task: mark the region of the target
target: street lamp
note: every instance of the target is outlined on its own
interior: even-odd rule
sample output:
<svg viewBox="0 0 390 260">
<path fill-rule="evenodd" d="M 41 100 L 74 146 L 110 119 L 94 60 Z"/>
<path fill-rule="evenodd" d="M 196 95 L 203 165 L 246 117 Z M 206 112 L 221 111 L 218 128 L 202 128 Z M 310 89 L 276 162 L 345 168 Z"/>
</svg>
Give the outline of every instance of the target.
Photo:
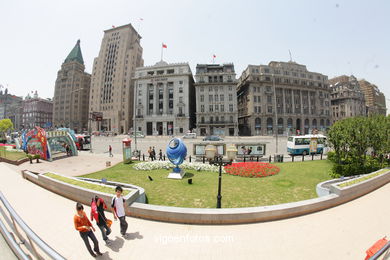
<svg viewBox="0 0 390 260">
<path fill-rule="evenodd" d="M 221 192 L 222 172 L 222 166 L 230 165 L 233 161 L 235 158 L 235 154 L 236 156 L 237 148 L 236 150 L 234 146 L 235 151 L 232 149 L 228 149 L 227 153 L 228 155 L 228 160 L 224 160 L 222 155 L 218 155 L 216 147 L 213 145 L 207 145 L 205 149 L 205 153 L 206 157 L 209 161 L 210 164 L 214 165 L 219 166 L 218 190 L 217 200 L 217 204 L 216 208 L 221 208 L 221 201 L 222 197 Z"/>
</svg>

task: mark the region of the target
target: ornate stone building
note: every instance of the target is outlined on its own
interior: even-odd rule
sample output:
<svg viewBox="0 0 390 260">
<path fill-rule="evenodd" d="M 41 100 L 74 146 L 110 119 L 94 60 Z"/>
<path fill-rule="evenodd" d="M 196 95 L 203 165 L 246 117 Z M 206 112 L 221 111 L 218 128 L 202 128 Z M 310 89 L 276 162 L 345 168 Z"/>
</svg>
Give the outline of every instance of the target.
<svg viewBox="0 0 390 260">
<path fill-rule="evenodd" d="M 90 113 L 97 112 L 101 112 L 103 116 L 101 122 L 91 122 L 92 131 L 110 131 L 116 133 L 127 133 L 132 126 L 133 122 L 133 101 L 134 85 L 132 80 L 136 68 L 143 66 L 142 52 L 142 48 L 140 44 L 141 37 L 131 24 L 121 26 L 112 28 L 104 31 L 104 35 L 100 49 L 99 56 L 94 59 L 92 76 L 90 94 L 90 104 L 89 109 Z"/>
<path fill-rule="evenodd" d="M 24 129 L 31 129 L 37 126 L 44 128 L 49 128 L 52 126 L 53 108 L 53 102 L 49 99 L 43 99 L 38 97 L 37 91 L 36 90 L 32 98 L 29 93 L 23 102 L 22 122 L 21 123 Z"/>
<path fill-rule="evenodd" d="M 365 104 L 364 95 L 360 88 L 359 82 L 357 80 L 354 76 L 350 76 L 342 75 L 343 76 L 336 77 L 329 80 L 330 87 L 331 91 L 331 103 L 332 123 L 345 118 L 357 116 L 366 116 L 366 108 Z"/>
<path fill-rule="evenodd" d="M 308 71 L 305 65 L 298 64 L 294 62 L 277 62 L 273 61 L 266 65 L 249 65 L 244 71 L 239 79 L 237 89 L 239 130 L 239 134 L 244 136 L 257 135 L 270 135 L 275 134 L 275 129 L 281 134 L 311 133 L 313 129 L 324 130 L 330 126 L 330 92 L 327 76 L 319 73 Z"/>
<path fill-rule="evenodd" d="M 237 84 L 236 76 L 233 64 L 198 64 L 196 68 L 196 82 L 195 86 L 196 92 L 196 116 L 197 134 L 202 136 L 207 135 L 217 135 L 226 136 L 224 135 L 234 136 L 238 135 L 237 106 L 236 86 Z"/>
<path fill-rule="evenodd" d="M 91 75 L 85 72 L 85 68 L 80 46 L 80 40 L 78 40 L 76 44 L 64 61 L 58 73 L 55 85 L 53 113 L 53 122 L 54 126 L 61 127 L 59 126 L 69 127 L 77 132 L 79 132 L 87 130 L 88 124 L 88 110 Z"/>
<path fill-rule="evenodd" d="M 181 135 L 194 128 L 195 122 L 195 93 L 193 76 L 188 63 L 169 64 L 161 60 L 153 66 L 141 67 L 136 69 L 134 80 L 135 90 L 134 100 L 135 108 L 134 114 L 135 118 L 134 126 L 138 132 L 140 131 L 147 135 Z"/>
<path fill-rule="evenodd" d="M 0 120 L 2 119 L 9 118 L 12 122 L 15 130 L 18 130 L 22 128 L 21 123 L 21 110 L 22 106 L 23 98 L 8 93 L 8 89 L 2 90 L 2 86 L 0 84 Z"/>
<path fill-rule="evenodd" d="M 386 115 L 386 102 L 384 94 L 381 92 L 377 86 L 363 79 L 359 81 L 360 87 L 363 93 L 364 93 L 367 110 L 368 115 L 372 115 L 377 114 Z"/>
</svg>

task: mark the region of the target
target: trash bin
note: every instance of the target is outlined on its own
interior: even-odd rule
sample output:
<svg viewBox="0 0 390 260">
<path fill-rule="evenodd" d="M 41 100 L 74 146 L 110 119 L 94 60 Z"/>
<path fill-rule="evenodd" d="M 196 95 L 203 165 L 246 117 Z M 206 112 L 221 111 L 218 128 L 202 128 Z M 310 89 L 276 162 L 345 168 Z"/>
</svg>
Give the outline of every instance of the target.
<svg viewBox="0 0 390 260">
<path fill-rule="evenodd" d="M 111 162 L 110 161 L 106 161 L 106 167 L 110 167 L 111 166 Z"/>
</svg>

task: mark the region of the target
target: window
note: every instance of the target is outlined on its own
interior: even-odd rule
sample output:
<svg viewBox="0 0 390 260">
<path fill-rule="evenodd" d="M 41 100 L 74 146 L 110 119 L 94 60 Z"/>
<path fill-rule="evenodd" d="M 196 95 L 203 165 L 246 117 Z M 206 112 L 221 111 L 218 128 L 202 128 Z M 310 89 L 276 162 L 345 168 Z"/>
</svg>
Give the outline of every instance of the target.
<svg viewBox="0 0 390 260">
<path fill-rule="evenodd" d="M 209 105 L 209 112 L 213 112 L 213 105 Z"/>
<path fill-rule="evenodd" d="M 272 106 L 268 106 L 268 113 L 272 113 Z"/>
<path fill-rule="evenodd" d="M 183 93 L 183 88 L 181 86 L 179 89 L 179 93 Z"/>
<path fill-rule="evenodd" d="M 271 95 L 267 95 L 267 103 L 270 104 L 272 103 L 272 96 Z"/>
<path fill-rule="evenodd" d="M 224 105 L 222 104 L 220 105 L 220 109 L 221 111 L 219 112 L 224 112 Z"/>
<path fill-rule="evenodd" d="M 216 104 L 215 107 L 215 112 L 218 112 L 219 110 L 219 105 Z"/>
<path fill-rule="evenodd" d="M 229 112 L 233 112 L 233 104 L 229 104 Z"/>
<path fill-rule="evenodd" d="M 174 69 L 169 69 L 168 71 L 167 69 L 167 74 L 174 74 Z"/>
<path fill-rule="evenodd" d="M 215 94 L 214 99 L 217 103 L 218 101 L 218 94 Z"/>
<path fill-rule="evenodd" d="M 220 96 L 220 101 L 224 101 L 224 95 L 222 93 Z"/>
<path fill-rule="evenodd" d="M 213 100 L 213 95 L 209 95 L 209 102 L 212 102 Z"/>
<path fill-rule="evenodd" d="M 204 102 L 204 95 L 200 95 L 200 102 Z"/>
<path fill-rule="evenodd" d="M 230 91 L 232 91 L 233 87 L 231 86 L 229 86 L 228 89 Z"/>
<path fill-rule="evenodd" d="M 201 105 L 201 112 L 205 112 L 204 105 Z"/>
<path fill-rule="evenodd" d="M 229 94 L 229 101 L 232 101 L 233 99 L 233 95 L 231 94 Z"/>
<path fill-rule="evenodd" d="M 210 119 L 210 123 L 213 123 L 214 119 L 213 121 L 213 116 L 211 116 Z"/>
<path fill-rule="evenodd" d="M 200 92 L 204 92 L 204 87 L 200 87 Z"/>
</svg>

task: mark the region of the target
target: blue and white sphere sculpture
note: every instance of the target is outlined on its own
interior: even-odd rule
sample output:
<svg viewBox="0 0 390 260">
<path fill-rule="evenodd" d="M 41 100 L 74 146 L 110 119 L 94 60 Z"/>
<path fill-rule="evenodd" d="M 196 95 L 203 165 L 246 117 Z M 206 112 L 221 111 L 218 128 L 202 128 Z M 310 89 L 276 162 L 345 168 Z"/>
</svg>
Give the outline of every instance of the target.
<svg viewBox="0 0 390 260">
<path fill-rule="evenodd" d="M 181 139 L 177 138 L 174 138 L 168 143 L 166 151 L 167 156 L 171 163 L 175 165 L 176 167 L 172 170 L 176 173 L 180 173 L 180 169 L 178 166 L 183 163 L 184 160 L 187 155 L 187 149 L 184 143 Z"/>
</svg>

